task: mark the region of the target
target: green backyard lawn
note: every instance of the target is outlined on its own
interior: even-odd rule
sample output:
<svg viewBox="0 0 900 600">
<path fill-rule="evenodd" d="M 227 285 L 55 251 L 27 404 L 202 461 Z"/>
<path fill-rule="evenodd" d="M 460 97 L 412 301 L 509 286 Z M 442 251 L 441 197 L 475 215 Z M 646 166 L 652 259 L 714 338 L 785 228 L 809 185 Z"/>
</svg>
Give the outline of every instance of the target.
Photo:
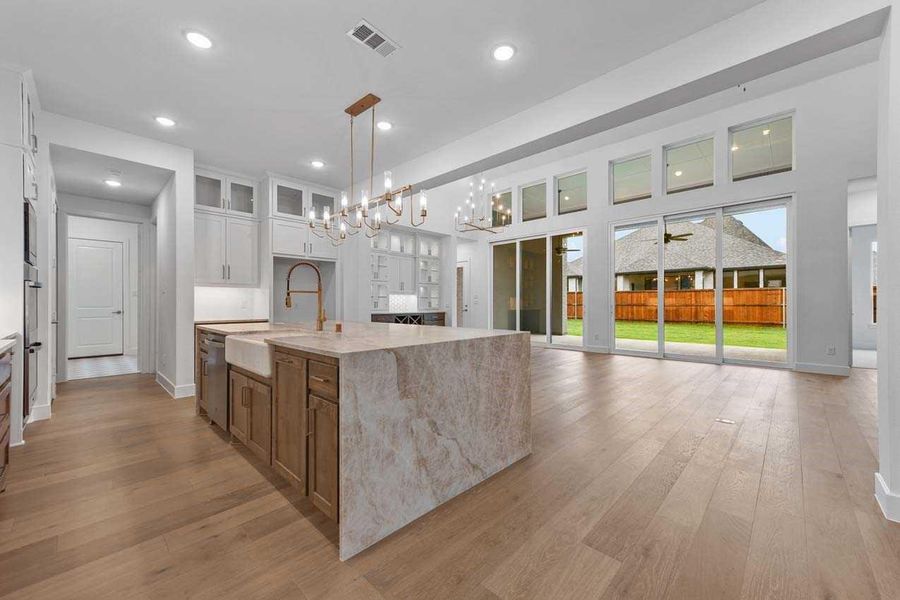
<svg viewBox="0 0 900 600">
<path fill-rule="evenodd" d="M 566 332 L 567 335 L 576 336 L 583 336 L 583 321 L 580 319 L 567 319 Z"/>
<path fill-rule="evenodd" d="M 724 330 L 724 345 L 774 349 L 786 349 L 786 329 L 779 326 L 732 325 L 726 324 Z M 715 344 L 715 324 L 695 323 L 670 323 L 665 325 L 665 341 L 707 344 Z M 657 339 L 657 323 L 648 321 L 616 321 L 616 338 L 623 339 L 648 340 L 652 341 Z"/>
</svg>

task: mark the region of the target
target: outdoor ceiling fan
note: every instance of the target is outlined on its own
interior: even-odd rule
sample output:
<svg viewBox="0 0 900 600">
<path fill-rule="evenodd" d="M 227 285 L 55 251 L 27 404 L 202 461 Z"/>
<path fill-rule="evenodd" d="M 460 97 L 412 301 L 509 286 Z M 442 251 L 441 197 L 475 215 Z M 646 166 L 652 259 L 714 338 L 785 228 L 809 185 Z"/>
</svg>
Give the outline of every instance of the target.
<svg viewBox="0 0 900 600">
<path fill-rule="evenodd" d="M 561 256 L 567 253 L 568 252 L 576 252 L 580 250 L 578 249 L 570 249 L 565 246 L 559 246 L 554 248 L 554 250 L 555 254 Z"/>
<path fill-rule="evenodd" d="M 664 233 L 664 244 L 668 244 L 672 241 L 686 241 L 689 237 L 693 236 L 693 233 L 689 232 L 681 234 L 674 234 L 670 233 L 666 230 Z M 655 241 L 652 243 L 656 244 L 659 242 Z"/>
</svg>

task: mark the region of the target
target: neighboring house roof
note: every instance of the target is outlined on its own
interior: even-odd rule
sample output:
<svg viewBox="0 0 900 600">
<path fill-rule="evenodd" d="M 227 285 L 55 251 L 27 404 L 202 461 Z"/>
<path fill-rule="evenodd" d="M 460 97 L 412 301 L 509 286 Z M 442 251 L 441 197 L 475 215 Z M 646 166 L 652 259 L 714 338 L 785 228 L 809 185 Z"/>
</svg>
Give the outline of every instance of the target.
<svg viewBox="0 0 900 600">
<path fill-rule="evenodd" d="M 665 270 L 715 270 L 716 243 L 715 220 L 711 217 L 698 222 L 688 221 L 668 224 L 667 231 L 675 235 L 690 233 L 694 234 L 686 241 L 671 241 L 665 248 Z M 750 230 L 737 217 L 725 216 L 723 224 L 724 269 L 773 267 L 786 265 L 786 254 L 772 248 Z M 616 274 L 656 272 L 658 252 L 656 227 L 643 227 L 615 241 Z"/>
<path fill-rule="evenodd" d="M 569 277 L 583 277 L 583 257 L 579 257 L 575 259 L 566 263 L 566 275 Z"/>
</svg>

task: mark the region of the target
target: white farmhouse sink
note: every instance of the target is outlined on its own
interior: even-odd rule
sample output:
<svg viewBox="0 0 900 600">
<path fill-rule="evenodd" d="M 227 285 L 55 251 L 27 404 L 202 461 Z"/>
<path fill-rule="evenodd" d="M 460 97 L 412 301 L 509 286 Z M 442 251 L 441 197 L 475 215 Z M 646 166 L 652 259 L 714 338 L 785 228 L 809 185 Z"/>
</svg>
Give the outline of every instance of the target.
<svg viewBox="0 0 900 600">
<path fill-rule="evenodd" d="M 263 340 L 281 337 L 293 337 L 302 336 L 302 332 L 294 331 L 285 331 L 278 333 L 269 332 L 243 335 L 230 335 L 225 338 L 225 356 L 226 362 L 266 378 L 271 377 L 271 365 L 272 347 Z"/>
</svg>

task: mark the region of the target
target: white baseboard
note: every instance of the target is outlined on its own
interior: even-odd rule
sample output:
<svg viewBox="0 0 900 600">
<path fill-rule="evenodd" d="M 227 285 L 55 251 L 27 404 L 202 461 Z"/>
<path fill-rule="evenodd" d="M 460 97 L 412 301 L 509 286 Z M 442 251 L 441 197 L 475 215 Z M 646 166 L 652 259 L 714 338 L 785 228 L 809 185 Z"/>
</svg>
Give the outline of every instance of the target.
<svg viewBox="0 0 900 600">
<path fill-rule="evenodd" d="M 891 492 L 880 473 L 875 472 L 875 497 L 885 517 L 889 520 L 896 522 L 900 522 L 900 495 Z"/>
<path fill-rule="evenodd" d="M 31 406 L 27 421 L 29 423 L 43 420 L 47 420 L 51 418 L 51 405 L 36 405 Z"/>
<path fill-rule="evenodd" d="M 796 371 L 810 373 L 848 377 L 851 373 L 851 369 L 849 366 L 831 365 L 812 363 L 801 363 L 797 362 L 795 368 Z"/>
<path fill-rule="evenodd" d="M 175 391 L 174 397 L 178 399 L 178 398 L 182 398 L 191 397 L 195 395 L 195 384 L 185 384 L 180 386 L 176 386 Z"/>
<path fill-rule="evenodd" d="M 167 377 L 160 372 L 156 372 L 156 382 L 173 398 L 177 399 L 194 396 L 195 392 L 195 384 L 186 384 L 179 386 L 174 385 Z"/>
<path fill-rule="evenodd" d="M 156 381 L 170 396 L 175 397 L 175 387 L 173 383 L 164 375 L 160 372 L 156 372 Z"/>
</svg>

